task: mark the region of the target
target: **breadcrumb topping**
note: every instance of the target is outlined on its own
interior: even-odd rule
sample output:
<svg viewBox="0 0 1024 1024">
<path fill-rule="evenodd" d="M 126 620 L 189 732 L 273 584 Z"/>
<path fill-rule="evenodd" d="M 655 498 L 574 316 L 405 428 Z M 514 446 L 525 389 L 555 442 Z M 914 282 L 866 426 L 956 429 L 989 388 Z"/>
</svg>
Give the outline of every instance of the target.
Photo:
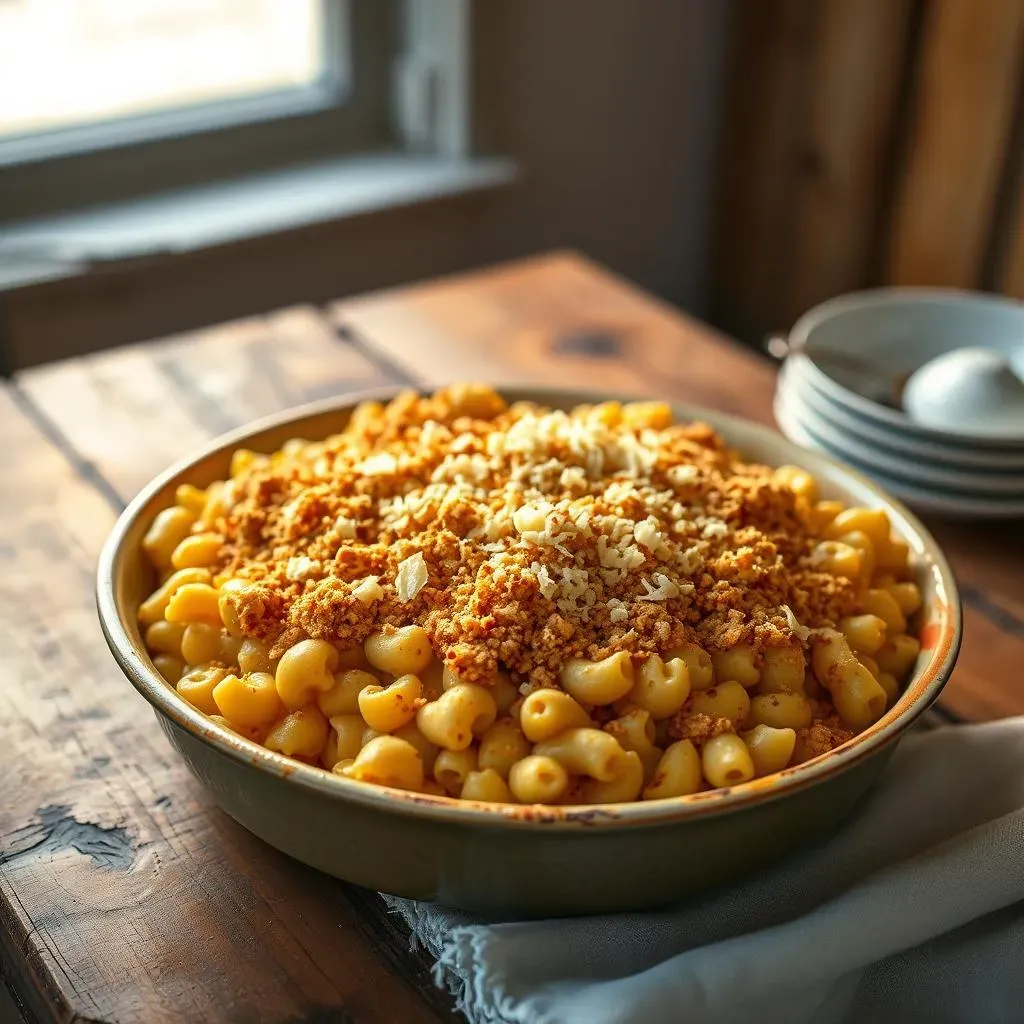
<svg viewBox="0 0 1024 1024">
<path fill-rule="evenodd" d="M 436 653 L 465 681 L 488 681 L 502 668 L 526 689 L 554 683 L 565 661 L 629 651 L 637 661 L 692 641 L 713 652 L 747 642 L 757 649 L 803 642 L 809 629 L 833 625 L 855 605 L 853 583 L 817 569 L 810 555 L 818 538 L 802 514 L 795 494 L 774 480 L 771 468 L 746 462 L 704 423 L 675 424 L 661 403 L 606 404 L 561 412 L 522 402 L 509 407 L 494 391 L 481 385 L 454 385 L 428 397 L 404 392 L 387 405 L 360 406 L 346 429 L 322 442 L 298 444 L 242 464 L 222 495 L 227 511 L 214 526 L 225 538 L 219 573 L 250 582 L 230 595 L 244 633 L 271 641 L 276 653 L 308 636 L 355 646 L 384 625 L 422 624 Z M 700 722 L 703 733 L 720 725 Z"/>
</svg>

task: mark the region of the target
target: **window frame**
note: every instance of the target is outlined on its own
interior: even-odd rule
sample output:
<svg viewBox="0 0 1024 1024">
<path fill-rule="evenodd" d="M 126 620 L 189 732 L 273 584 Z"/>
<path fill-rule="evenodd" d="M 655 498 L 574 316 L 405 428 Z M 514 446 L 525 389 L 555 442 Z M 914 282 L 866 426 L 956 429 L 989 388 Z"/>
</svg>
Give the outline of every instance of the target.
<svg viewBox="0 0 1024 1024">
<path fill-rule="evenodd" d="M 395 5 L 377 0 L 321 0 L 325 27 L 325 75 L 316 83 L 96 123 L 0 139 L 0 223 L 23 220 L 226 179 L 353 152 L 394 148 L 391 59 L 397 34 Z"/>
</svg>

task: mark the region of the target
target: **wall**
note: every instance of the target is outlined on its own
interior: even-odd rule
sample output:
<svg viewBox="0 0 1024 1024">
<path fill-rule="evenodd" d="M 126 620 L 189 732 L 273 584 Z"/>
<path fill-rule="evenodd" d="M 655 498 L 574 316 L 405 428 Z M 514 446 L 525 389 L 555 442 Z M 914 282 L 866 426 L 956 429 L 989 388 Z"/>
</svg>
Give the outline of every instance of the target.
<svg viewBox="0 0 1024 1024">
<path fill-rule="evenodd" d="M 722 164 L 716 264 L 716 321 L 751 341 L 769 331 L 787 329 L 802 312 L 832 295 L 879 285 L 938 286 L 990 290 L 1024 298 L 1024 0 L 760 0 L 740 6 Z"/>
<path fill-rule="evenodd" d="M 559 246 L 578 248 L 660 295 L 702 315 L 709 304 L 708 258 L 712 181 L 731 4 L 717 0 L 479 0 L 474 6 L 476 132 L 481 150 L 510 154 L 522 164 L 522 181 L 495 193 L 346 221 L 195 255 L 170 258 L 143 268 L 30 289 L 4 300 L 9 369 L 73 353 L 168 333 L 296 302 L 315 302 Z"/>
<path fill-rule="evenodd" d="M 731 5 L 713 0 L 529 0 L 477 7 L 490 16 L 480 19 L 482 53 L 495 56 L 479 73 L 483 110 L 493 111 L 496 132 L 493 143 L 483 125 L 483 141 L 522 159 L 526 179 L 515 198 L 497 212 L 489 245 L 493 253 L 524 252 L 557 245 L 575 246 L 670 300 L 702 314 L 707 309 L 709 238 L 712 188 Z"/>
</svg>

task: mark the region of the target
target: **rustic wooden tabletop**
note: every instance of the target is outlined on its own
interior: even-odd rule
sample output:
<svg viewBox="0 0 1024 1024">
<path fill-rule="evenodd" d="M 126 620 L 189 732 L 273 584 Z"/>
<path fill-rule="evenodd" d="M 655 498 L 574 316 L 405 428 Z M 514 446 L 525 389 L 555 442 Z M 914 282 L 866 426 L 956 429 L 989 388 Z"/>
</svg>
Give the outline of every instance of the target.
<svg viewBox="0 0 1024 1024">
<path fill-rule="evenodd" d="M 449 279 L 340 302 L 328 310 L 297 309 L 26 371 L 0 387 L 0 906 L 0 974 L 29 1020 L 67 1021 L 414 1022 L 452 1019 L 451 1003 L 432 985 L 427 962 L 408 951 L 408 936 L 383 910 L 377 896 L 322 876 L 267 848 L 218 810 L 170 749 L 149 710 L 117 670 L 101 638 L 93 607 L 93 570 L 99 547 L 125 501 L 156 472 L 211 437 L 254 418 L 310 400 L 388 384 L 426 386 L 456 378 L 572 383 L 689 400 L 768 422 L 775 371 L 761 359 L 576 255 L 555 254 Z M 932 524 L 962 580 L 967 629 L 960 663 L 942 701 L 950 716 L 978 720 L 1024 712 L 1019 666 L 1024 663 L 1024 555 L 1012 529 Z"/>
</svg>

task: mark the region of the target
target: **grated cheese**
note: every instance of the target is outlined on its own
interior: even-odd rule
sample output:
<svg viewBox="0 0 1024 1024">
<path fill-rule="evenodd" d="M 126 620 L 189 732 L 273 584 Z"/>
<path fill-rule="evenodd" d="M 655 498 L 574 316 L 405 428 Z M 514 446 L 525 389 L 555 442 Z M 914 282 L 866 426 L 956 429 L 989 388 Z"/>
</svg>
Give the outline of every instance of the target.
<svg viewBox="0 0 1024 1024">
<path fill-rule="evenodd" d="M 663 573 L 654 573 L 651 581 L 641 577 L 641 583 L 646 592 L 637 599 L 643 601 L 660 602 L 679 596 L 680 588 Z"/>
<path fill-rule="evenodd" d="M 367 476 L 386 475 L 394 475 L 398 469 L 398 461 L 395 456 L 387 452 L 377 452 L 368 456 L 354 467 L 355 471 Z"/>
<path fill-rule="evenodd" d="M 724 521 L 717 519 L 710 519 L 705 522 L 702 532 L 702 536 L 707 539 L 716 538 L 723 538 L 727 537 L 729 533 L 729 529 L 727 525 Z"/>
<path fill-rule="evenodd" d="M 300 582 L 319 574 L 322 568 L 321 561 L 304 556 L 292 556 L 287 560 L 285 572 L 286 578 L 294 582 Z"/>
<path fill-rule="evenodd" d="M 616 623 L 628 620 L 628 611 L 624 603 L 619 599 L 611 599 L 605 603 L 609 609 L 609 618 L 612 623 Z"/>
<path fill-rule="evenodd" d="M 342 539 L 357 539 L 357 520 L 341 515 L 335 521 L 335 528 Z"/>
<path fill-rule="evenodd" d="M 383 598 L 384 594 L 383 588 L 379 585 L 379 576 L 368 576 L 355 583 L 351 595 L 363 604 L 370 604 Z"/>
<path fill-rule="evenodd" d="M 789 627 L 795 637 L 797 637 L 802 644 L 806 644 L 815 632 L 800 623 L 791 609 L 788 605 L 782 604 L 781 609 L 786 618 Z"/>
<path fill-rule="evenodd" d="M 422 552 L 417 552 L 398 564 L 396 579 L 396 590 L 399 601 L 405 603 L 412 601 L 428 581 L 428 571 Z"/>
</svg>

